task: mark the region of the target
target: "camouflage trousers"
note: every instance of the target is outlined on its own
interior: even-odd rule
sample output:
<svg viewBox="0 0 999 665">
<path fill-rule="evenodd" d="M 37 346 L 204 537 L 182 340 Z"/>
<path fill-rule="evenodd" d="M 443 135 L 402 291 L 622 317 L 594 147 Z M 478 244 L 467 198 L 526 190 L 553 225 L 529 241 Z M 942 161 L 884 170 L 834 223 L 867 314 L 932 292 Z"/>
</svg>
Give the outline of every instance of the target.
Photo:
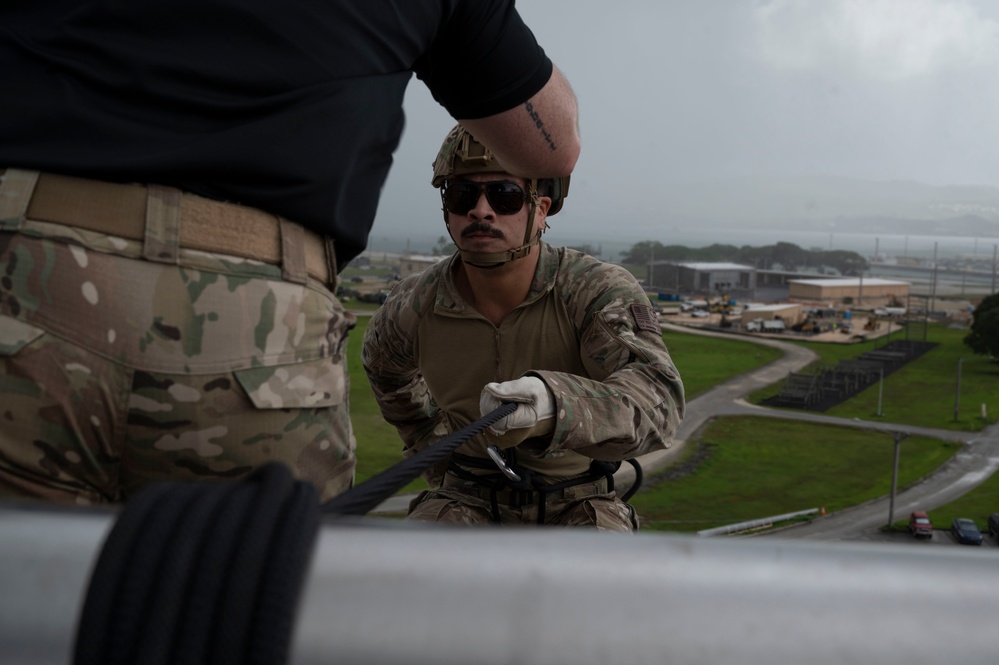
<svg viewBox="0 0 999 665">
<path fill-rule="evenodd" d="M 620 500 L 613 491 L 607 493 L 605 483 L 587 483 L 549 494 L 546 500 L 535 493 L 532 501 L 526 504 L 509 498 L 514 494 L 505 490 L 498 494 L 499 525 L 537 526 L 541 501 L 545 501 L 543 526 L 582 527 L 606 531 L 638 532 L 637 516 L 632 506 Z M 406 520 L 475 526 L 495 524 L 489 489 L 484 485 L 460 479 L 449 472 L 445 475 L 442 487 L 421 493 L 413 500 Z"/>
<path fill-rule="evenodd" d="M 267 461 L 285 462 L 297 477 L 312 482 L 326 500 L 353 485 L 355 446 L 348 410 L 349 383 L 345 365 L 346 338 L 355 321 L 328 286 L 310 278 L 305 284 L 284 281 L 280 267 L 251 260 L 182 249 L 176 265 L 142 260 L 143 243 L 55 224 L 20 220 L 16 232 L 6 232 L 0 218 L 0 497 L 28 497 L 61 502 L 92 503 L 121 501 L 147 483 L 165 479 L 195 481 L 240 478 Z"/>
</svg>

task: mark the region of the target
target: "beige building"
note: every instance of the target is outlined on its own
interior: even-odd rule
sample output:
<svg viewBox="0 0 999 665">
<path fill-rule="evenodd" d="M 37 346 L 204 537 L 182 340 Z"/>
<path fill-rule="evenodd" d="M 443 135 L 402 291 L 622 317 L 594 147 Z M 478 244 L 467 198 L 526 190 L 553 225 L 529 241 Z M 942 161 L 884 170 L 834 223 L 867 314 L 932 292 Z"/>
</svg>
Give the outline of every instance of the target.
<svg viewBox="0 0 999 665">
<path fill-rule="evenodd" d="M 789 298 L 810 301 L 841 301 L 846 298 L 852 298 L 854 302 L 861 302 L 867 298 L 880 300 L 895 298 L 902 300 L 908 297 L 910 285 L 908 282 L 873 278 L 863 278 L 852 277 L 846 278 L 812 279 L 789 280 Z"/>
<path fill-rule="evenodd" d="M 793 303 L 780 303 L 782 304 L 764 305 L 752 305 L 743 310 L 741 314 L 741 322 L 743 326 L 756 319 L 769 320 L 773 320 L 779 317 L 785 324 L 788 327 L 798 324 L 803 319 L 803 309 L 801 304 Z"/>
<path fill-rule="evenodd" d="M 425 269 L 448 257 L 440 256 L 412 255 L 405 255 L 400 257 L 399 270 L 399 274 L 400 278 L 404 278 L 414 273 L 421 272 Z"/>
</svg>

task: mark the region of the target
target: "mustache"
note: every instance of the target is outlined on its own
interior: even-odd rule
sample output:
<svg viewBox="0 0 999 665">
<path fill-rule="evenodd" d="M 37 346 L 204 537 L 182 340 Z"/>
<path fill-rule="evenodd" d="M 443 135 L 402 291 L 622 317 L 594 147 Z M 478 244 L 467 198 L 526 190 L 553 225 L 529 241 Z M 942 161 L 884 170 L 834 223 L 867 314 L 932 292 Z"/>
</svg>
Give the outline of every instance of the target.
<svg viewBox="0 0 999 665">
<path fill-rule="evenodd" d="M 492 237 L 502 238 L 504 236 L 502 232 L 491 225 L 479 222 L 470 225 L 463 230 L 461 234 L 464 237 L 474 234 L 486 234 Z"/>
</svg>

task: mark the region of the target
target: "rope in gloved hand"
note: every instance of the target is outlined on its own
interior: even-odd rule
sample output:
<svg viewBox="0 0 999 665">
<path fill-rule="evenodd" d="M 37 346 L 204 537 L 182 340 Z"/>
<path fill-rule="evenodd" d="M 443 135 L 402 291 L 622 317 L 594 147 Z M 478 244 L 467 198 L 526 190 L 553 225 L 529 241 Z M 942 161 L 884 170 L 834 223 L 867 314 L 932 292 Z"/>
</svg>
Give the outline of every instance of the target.
<svg viewBox="0 0 999 665">
<path fill-rule="evenodd" d="M 373 477 L 322 505 L 322 512 L 327 514 L 350 515 L 364 515 L 400 490 L 426 470 L 445 459 L 455 450 L 474 436 L 517 409 L 517 403 L 506 402 L 478 420 Z"/>
</svg>

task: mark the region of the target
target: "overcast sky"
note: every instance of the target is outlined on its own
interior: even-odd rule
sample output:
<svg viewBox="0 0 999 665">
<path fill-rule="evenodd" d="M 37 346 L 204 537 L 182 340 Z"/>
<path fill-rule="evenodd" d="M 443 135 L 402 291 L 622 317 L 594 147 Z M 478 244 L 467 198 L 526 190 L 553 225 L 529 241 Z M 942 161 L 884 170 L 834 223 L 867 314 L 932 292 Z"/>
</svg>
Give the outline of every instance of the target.
<svg viewBox="0 0 999 665">
<path fill-rule="evenodd" d="M 932 185 L 999 185 L 999 153 L 996 127 L 999 117 L 999 3 L 995 0 L 627 0 L 584 2 L 577 0 L 523 0 L 517 6 L 554 62 L 563 70 L 579 98 L 583 148 L 564 212 L 553 220 L 554 232 L 571 225 L 575 235 L 611 236 L 615 229 L 668 223 L 662 185 L 758 176 L 830 175 L 881 181 L 912 180 Z M 452 121 L 415 78 L 406 95 L 407 126 L 382 201 L 373 236 L 444 233 L 436 192 L 429 186 L 431 162 Z"/>
</svg>

